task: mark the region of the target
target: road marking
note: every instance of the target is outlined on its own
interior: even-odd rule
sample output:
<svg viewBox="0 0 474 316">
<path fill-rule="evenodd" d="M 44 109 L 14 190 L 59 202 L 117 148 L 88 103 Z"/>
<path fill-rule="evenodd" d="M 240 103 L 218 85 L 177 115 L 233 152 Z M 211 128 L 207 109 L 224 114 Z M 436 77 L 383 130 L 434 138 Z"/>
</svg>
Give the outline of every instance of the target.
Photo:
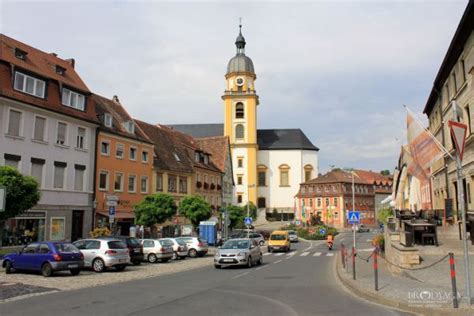
<svg viewBox="0 0 474 316">
<path fill-rule="evenodd" d="M 256 271 L 259 270 L 263 269 L 269 266 L 267 265 L 263 266 L 262 266 L 255 269 Z"/>
<path fill-rule="evenodd" d="M 292 253 L 288 253 L 287 256 L 289 257 L 293 256 L 298 252 L 290 252 Z"/>
<path fill-rule="evenodd" d="M 310 252 L 304 252 L 299 256 L 307 256 L 309 253 Z"/>
<path fill-rule="evenodd" d="M 269 252 L 265 253 L 264 252 L 263 256 L 267 256 L 271 254 L 272 253 L 267 253 Z"/>
<path fill-rule="evenodd" d="M 366 248 L 364 249 L 357 249 L 357 251 L 362 252 L 369 252 L 374 250 L 374 248 Z"/>
<path fill-rule="evenodd" d="M 282 262 L 282 260 L 278 260 L 274 262 L 272 263 L 275 264 Z"/>
<path fill-rule="evenodd" d="M 371 239 L 367 239 L 366 242 L 371 242 L 373 240 Z"/>
<path fill-rule="evenodd" d="M 232 278 L 233 279 L 235 279 L 246 275 L 250 273 L 251 272 L 247 272 L 240 274 Z"/>
<path fill-rule="evenodd" d="M 320 252 L 316 252 L 312 255 L 315 256 L 321 256 L 322 253 Z"/>
<path fill-rule="evenodd" d="M 279 253 L 275 254 L 275 256 L 281 256 L 285 254 L 283 253 Z"/>
<path fill-rule="evenodd" d="M 328 257 L 334 256 L 334 253 L 327 253 L 326 256 L 330 256 Z"/>
</svg>

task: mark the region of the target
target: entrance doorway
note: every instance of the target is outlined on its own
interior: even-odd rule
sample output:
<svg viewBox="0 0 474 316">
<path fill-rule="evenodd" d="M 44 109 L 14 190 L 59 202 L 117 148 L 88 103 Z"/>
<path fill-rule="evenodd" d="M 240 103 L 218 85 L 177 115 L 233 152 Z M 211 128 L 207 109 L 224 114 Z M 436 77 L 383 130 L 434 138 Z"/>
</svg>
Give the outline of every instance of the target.
<svg viewBox="0 0 474 316">
<path fill-rule="evenodd" d="M 84 211 L 80 210 L 74 210 L 72 213 L 72 218 L 71 237 L 71 241 L 74 241 L 83 238 L 83 225 Z"/>
</svg>

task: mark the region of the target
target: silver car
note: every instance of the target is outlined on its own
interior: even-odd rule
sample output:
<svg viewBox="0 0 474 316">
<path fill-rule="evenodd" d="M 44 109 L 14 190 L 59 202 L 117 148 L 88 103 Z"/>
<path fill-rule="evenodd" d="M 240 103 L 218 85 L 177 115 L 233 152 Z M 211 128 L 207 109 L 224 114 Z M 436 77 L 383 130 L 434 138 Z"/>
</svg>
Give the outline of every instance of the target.
<svg viewBox="0 0 474 316">
<path fill-rule="evenodd" d="M 141 239 L 140 241 L 143 246 L 144 257 L 148 262 L 153 263 L 160 262 L 165 263 L 169 261 L 173 256 L 173 252 L 172 243 L 168 241 L 164 240 L 152 239 Z"/>
<path fill-rule="evenodd" d="M 263 261 L 263 256 L 259 245 L 255 243 L 250 239 L 244 238 L 239 239 L 231 239 L 225 242 L 223 246 L 219 247 L 217 252 L 214 258 L 214 264 L 216 269 L 220 269 L 221 267 L 241 265 L 249 268 L 256 264 L 260 265 Z"/>
<path fill-rule="evenodd" d="M 208 245 L 206 241 L 198 237 L 178 237 L 177 240 L 180 240 L 186 243 L 188 248 L 188 256 L 194 258 L 198 256 L 202 257 L 203 256 L 208 253 Z"/>
<path fill-rule="evenodd" d="M 187 257 L 188 253 L 188 249 L 187 245 L 184 241 L 174 238 L 163 238 L 160 240 L 164 240 L 168 242 L 172 243 L 173 253 L 173 255 L 172 259 L 175 260 L 180 259 L 184 259 Z"/>
<path fill-rule="evenodd" d="M 262 234 L 256 233 L 250 233 L 249 236 L 250 240 L 251 239 L 259 245 L 259 246 L 263 246 L 265 244 L 265 240 Z"/>
<path fill-rule="evenodd" d="M 130 259 L 129 252 L 126 245 L 121 240 L 110 238 L 106 238 L 104 239 L 86 239 L 75 241 L 73 244 L 81 251 L 84 256 L 84 267 L 91 267 L 96 272 L 102 272 L 109 267 L 113 267 L 118 271 L 124 270 L 129 263 L 130 265 Z"/>
<path fill-rule="evenodd" d="M 289 230 L 288 233 L 289 238 L 290 242 L 299 242 L 297 233 L 293 230 Z"/>
</svg>

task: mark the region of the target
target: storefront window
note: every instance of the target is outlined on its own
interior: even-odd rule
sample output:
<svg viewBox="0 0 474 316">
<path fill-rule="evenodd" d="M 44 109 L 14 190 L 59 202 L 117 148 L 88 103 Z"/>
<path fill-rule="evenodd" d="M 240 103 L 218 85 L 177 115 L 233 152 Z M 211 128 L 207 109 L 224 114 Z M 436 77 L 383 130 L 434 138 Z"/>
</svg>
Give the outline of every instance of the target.
<svg viewBox="0 0 474 316">
<path fill-rule="evenodd" d="M 24 245 L 36 241 L 41 241 L 45 240 L 45 218 L 46 216 L 44 212 L 27 212 L 14 218 L 12 218 L 6 221 L 5 227 L 2 238 L 3 246 L 9 246 Z"/>
<path fill-rule="evenodd" d="M 61 217 L 52 217 L 51 220 L 51 240 L 64 240 L 65 238 L 65 218 Z"/>
</svg>

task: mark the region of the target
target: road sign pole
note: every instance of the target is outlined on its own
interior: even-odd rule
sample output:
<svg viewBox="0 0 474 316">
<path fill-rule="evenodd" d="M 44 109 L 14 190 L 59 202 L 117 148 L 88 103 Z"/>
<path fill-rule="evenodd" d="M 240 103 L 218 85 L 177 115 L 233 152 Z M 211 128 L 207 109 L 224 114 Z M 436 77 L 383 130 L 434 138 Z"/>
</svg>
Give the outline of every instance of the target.
<svg viewBox="0 0 474 316">
<path fill-rule="evenodd" d="M 354 172 L 352 169 L 351 173 L 352 177 L 352 210 L 354 213 L 355 209 L 355 183 L 354 176 Z M 355 226 L 354 223 L 352 228 L 353 230 L 353 247 L 355 250 L 356 246 L 355 229 Z"/>
</svg>

